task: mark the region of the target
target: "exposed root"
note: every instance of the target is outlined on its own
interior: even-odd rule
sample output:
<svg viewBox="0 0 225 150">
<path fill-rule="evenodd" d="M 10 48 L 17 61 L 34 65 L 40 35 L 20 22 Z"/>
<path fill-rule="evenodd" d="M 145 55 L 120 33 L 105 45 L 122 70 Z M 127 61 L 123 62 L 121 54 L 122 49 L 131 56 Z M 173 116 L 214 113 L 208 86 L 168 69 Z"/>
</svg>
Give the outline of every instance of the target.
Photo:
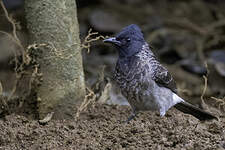
<svg viewBox="0 0 225 150">
<path fill-rule="evenodd" d="M 25 56 L 24 48 L 21 43 L 21 42 L 18 37 L 16 31 L 17 33 L 16 28 L 16 24 L 13 22 L 15 22 L 9 15 L 6 8 L 5 7 L 2 1 L 0 1 L 0 4 L 4 12 L 6 19 L 11 23 L 13 30 L 12 32 L 13 36 L 8 33 L 4 32 L 5 31 L 0 31 L 0 32 L 5 34 L 8 35 L 13 42 L 20 47 L 21 52 L 22 56 L 22 63 L 20 66 L 18 63 L 18 57 L 16 52 L 14 51 L 13 50 L 14 55 L 15 69 L 14 67 L 15 71 L 17 80 L 15 80 L 15 83 L 13 88 L 10 94 L 7 98 L 7 100 L 10 100 L 14 93 L 15 93 L 17 86 L 18 79 L 21 77 L 21 74 L 18 74 L 18 68 L 22 68 L 23 64 L 23 63 L 25 60 L 24 56 Z"/>
<path fill-rule="evenodd" d="M 11 23 L 13 30 L 12 34 L 13 32 L 13 36 L 18 43 L 18 46 L 19 44 L 22 48 L 23 47 L 18 37 L 17 38 L 16 29 L 16 24 L 14 22 L 13 18 L 10 17 L 7 11 L 7 10 L 4 5 L 2 1 L 0 1 L 1 7 L 2 7 L 5 14 L 5 16 L 10 23 Z"/>
<path fill-rule="evenodd" d="M 211 97 L 212 99 L 216 101 L 215 104 L 216 107 L 218 107 L 218 109 L 225 111 L 225 97 L 221 99 L 215 97 Z"/>
<path fill-rule="evenodd" d="M 57 50 L 57 49 L 53 43 L 49 42 L 48 44 L 43 44 L 40 46 L 44 46 L 49 49 L 50 49 L 51 53 L 52 53 L 51 56 L 49 56 L 42 59 L 46 59 L 58 58 L 63 59 L 71 59 L 69 58 L 73 57 L 74 54 L 67 54 L 66 56 L 64 52 L 68 51 L 66 50 L 68 49 L 62 50 Z"/>
<path fill-rule="evenodd" d="M 207 75 L 205 75 L 207 76 L 203 75 L 204 81 L 204 86 L 203 91 L 201 95 L 201 105 L 204 109 L 204 106 L 207 106 L 205 103 L 204 97 L 208 86 L 208 81 L 207 77 L 209 73 L 208 65 L 206 61 L 205 62 L 205 66 L 207 71 Z"/>
<path fill-rule="evenodd" d="M 86 86 L 86 91 L 88 92 L 85 97 L 82 103 L 78 109 L 75 117 L 76 121 L 79 117 L 81 112 L 86 110 L 88 107 L 88 106 L 92 105 L 94 107 L 96 102 L 98 98 L 98 96 L 93 92 L 95 91 L 93 91 L 87 87 Z M 101 39 L 105 39 L 105 37 L 101 35 L 100 36 L 98 32 L 92 32 L 92 30 L 91 28 L 88 32 L 88 34 L 85 38 L 81 45 L 81 49 L 87 49 L 88 54 L 90 51 L 91 43 L 97 41 Z M 101 71 L 99 80 L 102 81 L 104 80 L 104 68 L 103 66 L 102 73 Z M 92 36 L 97 36 L 95 37 Z"/>
<path fill-rule="evenodd" d="M 111 89 L 112 86 L 108 79 L 105 79 L 104 72 L 105 67 L 104 65 L 99 73 L 99 77 L 98 79 L 91 88 L 86 88 L 87 92 L 87 94 L 84 99 L 82 103 L 78 109 L 77 113 L 75 118 L 78 119 L 82 111 L 86 111 L 88 107 L 95 107 L 96 102 L 101 103 L 101 104 L 106 103 L 106 102 L 110 97 L 109 93 Z"/>
<path fill-rule="evenodd" d="M 92 32 L 92 29 L 89 29 L 88 34 L 85 38 L 81 45 L 81 49 L 87 49 L 88 54 L 90 51 L 91 43 L 97 41 L 101 39 L 105 39 L 105 37 L 101 35 L 100 36 L 98 32 Z M 92 37 L 95 36 L 97 37 Z"/>
<path fill-rule="evenodd" d="M 204 102 L 204 98 L 207 88 L 207 77 L 205 76 L 203 76 L 204 80 L 204 86 L 203 91 L 201 97 L 201 99 L 202 103 L 206 103 Z"/>
<path fill-rule="evenodd" d="M 7 19 L 11 24 L 13 29 L 12 34 L 13 32 L 13 40 L 14 38 L 13 42 L 14 40 L 18 46 L 21 47 L 22 50 L 21 53 L 24 60 L 24 50 L 23 52 L 24 49 L 21 43 L 21 42 L 18 37 L 16 31 L 17 33 L 16 28 L 16 24 L 14 20 L 12 20 L 14 19 L 10 17 L 7 11 L 7 10 L 4 5 L 2 1 L 0 1 L 0 4 L 3 9 L 5 16 Z M 17 58 L 17 56 L 15 56 L 15 60 Z M 17 60 L 14 61 L 18 62 L 17 61 Z M 16 53 L 14 54 L 16 55 Z"/>
<path fill-rule="evenodd" d="M 92 104 L 93 106 L 95 104 L 96 100 L 96 94 L 90 89 L 86 87 L 86 89 L 88 93 L 88 95 L 87 93 L 82 103 L 78 109 L 75 117 L 76 121 L 79 117 L 81 112 L 86 110 L 88 106 Z"/>
</svg>

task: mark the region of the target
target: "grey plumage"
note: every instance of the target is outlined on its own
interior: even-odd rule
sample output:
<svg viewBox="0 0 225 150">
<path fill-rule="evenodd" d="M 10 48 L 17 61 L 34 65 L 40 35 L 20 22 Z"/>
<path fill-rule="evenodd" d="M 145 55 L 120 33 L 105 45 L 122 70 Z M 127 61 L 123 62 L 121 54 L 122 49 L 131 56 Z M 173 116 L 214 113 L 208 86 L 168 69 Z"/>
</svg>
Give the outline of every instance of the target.
<svg viewBox="0 0 225 150">
<path fill-rule="evenodd" d="M 164 116 L 167 110 L 173 106 L 179 110 L 192 115 L 196 117 L 201 120 L 206 120 L 216 118 L 211 114 L 200 109 L 186 102 L 176 94 L 176 85 L 172 77 L 166 68 L 161 65 L 154 55 L 145 41 L 142 33 L 140 29 L 137 25 L 131 25 L 126 27 L 118 34 L 113 38 L 106 39 L 104 42 L 109 42 L 114 44 L 118 50 L 119 56 L 114 73 L 114 77 L 120 88 L 122 93 L 127 99 L 132 108 L 133 112 L 132 116 L 128 120 L 128 121 L 132 119 L 138 111 L 147 111 L 145 110 L 159 111 L 160 115 Z"/>
</svg>

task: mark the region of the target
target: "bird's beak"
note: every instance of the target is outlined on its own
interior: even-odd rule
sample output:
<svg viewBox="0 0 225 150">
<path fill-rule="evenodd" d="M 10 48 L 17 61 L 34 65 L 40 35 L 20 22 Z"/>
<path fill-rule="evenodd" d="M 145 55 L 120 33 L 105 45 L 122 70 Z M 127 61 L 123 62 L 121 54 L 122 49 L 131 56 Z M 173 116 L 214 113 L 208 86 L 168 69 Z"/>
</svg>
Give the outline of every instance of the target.
<svg viewBox="0 0 225 150">
<path fill-rule="evenodd" d="M 122 43 L 119 41 L 115 39 L 117 38 L 113 37 L 112 38 L 108 38 L 102 41 L 105 43 L 111 43 L 116 45 L 120 45 Z"/>
</svg>

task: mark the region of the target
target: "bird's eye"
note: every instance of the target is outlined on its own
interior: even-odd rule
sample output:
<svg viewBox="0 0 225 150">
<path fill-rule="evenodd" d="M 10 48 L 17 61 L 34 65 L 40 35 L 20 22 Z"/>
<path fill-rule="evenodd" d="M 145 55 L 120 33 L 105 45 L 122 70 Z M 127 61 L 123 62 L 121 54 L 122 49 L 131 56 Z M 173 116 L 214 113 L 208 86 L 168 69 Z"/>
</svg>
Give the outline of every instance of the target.
<svg viewBox="0 0 225 150">
<path fill-rule="evenodd" d="M 127 38 L 126 41 L 129 42 L 132 40 L 129 38 Z"/>
</svg>

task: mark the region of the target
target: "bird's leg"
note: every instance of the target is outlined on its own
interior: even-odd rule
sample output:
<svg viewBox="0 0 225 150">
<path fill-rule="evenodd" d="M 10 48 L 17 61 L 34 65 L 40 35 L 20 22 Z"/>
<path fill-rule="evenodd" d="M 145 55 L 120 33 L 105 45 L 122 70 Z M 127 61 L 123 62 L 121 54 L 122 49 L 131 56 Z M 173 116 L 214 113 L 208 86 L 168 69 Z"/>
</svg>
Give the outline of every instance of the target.
<svg viewBox="0 0 225 150">
<path fill-rule="evenodd" d="M 125 122 L 126 123 L 127 123 L 133 119 L 134 119 L 137 114 L 137 113 L 134 109 L 131 114 Z"/>
</svg>

